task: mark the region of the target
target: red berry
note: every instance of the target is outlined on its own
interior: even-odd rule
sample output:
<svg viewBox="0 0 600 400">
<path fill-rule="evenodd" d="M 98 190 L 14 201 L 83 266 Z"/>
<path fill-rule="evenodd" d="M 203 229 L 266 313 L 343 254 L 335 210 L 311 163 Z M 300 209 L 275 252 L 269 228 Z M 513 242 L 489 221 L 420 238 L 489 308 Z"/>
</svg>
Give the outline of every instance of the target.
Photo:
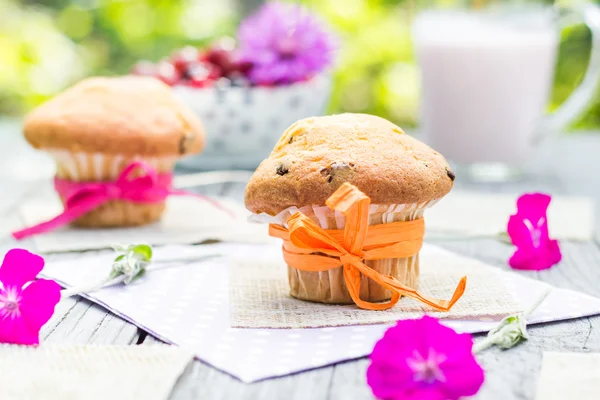
<svg viewBox="0 0 600 400">
<path fill-rule="evenodd" d="M 206 62 L 196 62 L 198 63 L 191 64 L 189 68 L 186 73 L 189 85 L 195 87 L 205 87 L 213 84 L 215 80 L 222 76 L 221 70 L 216 66 Z"/>
<path fill-rule="evenodd" d="M 222 69 L 225 74 L 229 73 L 230 71 L 234 69 L 235 62 L 232 56 L 231 52 L 225 50 L 219 49 L 210 49 L 207 55 L 207 60 L 211 63 L 217 66 Z"/>
<path fill-rule="evenodd" d="M 157 72 L 156 76 L 160 79 L 165 83 L 172 86 L 178 83 L 181 77 L 180 73 L 177 70 L 174 65 L 167 61 L 163 60 L 157 64 Z"/>
<path fill-rule="evenodd" d="M 186 85 L 197 89 L 211 87 L 215 84 L 215 80 L 190 80 L 188 81 L 187 81 Z"/>
<path fill-rule="evenodd" d="M 237 54 L 235 50 L 235 40 L 228 37 L 224 37 L 211 45 L 206 54 L 207 61 L 218 66 L 222 70 L 224 75 L 227 76 L 233 71 L 237 71 L 239 62 Z"/>
<path fill-rule="evenodd" d="M 248 75 L 246 74 L 251 70 L 253 65 L 251 62 L 247 61 L 239 61 L 236 65 L 236 71 L 244 75 Z"/>
<path fill-rule="evenodd" d="M 198 54 L 197 61 L 206 62 L 208 62 L 208 52 L 204 51 L 199 51 Z"/>
<path fill-rule="evenodd" d="M 208 61 L 218 66 L 223 72 L 224 76 L 228 77 L 239 73 L 246 75 L 252 67 L 252 64 L 249 62 L 240 60 L 238 54 L 235 52 L 230 52 L 222 50 L 211 50 L 208 54 Z"/>
<path fill-rule="evenodd" d="M 149 61 L 140 61 L 135 64 L 131 69 L 131 73 L 135 75 L 148 76 L 155 76 L 157 73 L 157 68 L 155 64 Z"/>
<path fill-rule="evenodd" d="M 198 49 L 192 46 L 187 46 L 175 52 L 171 55 L 170 60 L 176 69 L 181 73 L 187 69 L 189 65 L 197 60 L 199 52 Z"/>
</svg>

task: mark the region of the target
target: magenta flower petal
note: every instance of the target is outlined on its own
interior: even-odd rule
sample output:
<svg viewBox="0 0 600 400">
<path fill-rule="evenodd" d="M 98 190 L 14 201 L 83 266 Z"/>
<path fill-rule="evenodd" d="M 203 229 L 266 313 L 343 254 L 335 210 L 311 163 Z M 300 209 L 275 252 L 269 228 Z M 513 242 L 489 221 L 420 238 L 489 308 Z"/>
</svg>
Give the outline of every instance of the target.
<svg viewBox="0 0 600 400">
<path fill-rule="evenodd" d="M 61 299 L 61 287 L 55 281 L 43 279 L 39 279 L 26 287 L 21 294 L 22 298 L 20 305 L 22 317 L 28 327 L 38 333 L 42 326 L 47 323 L 52 316 L 56 305 Z"/>
<path fill-rule="evenodd" d="M 507 232 L 510 238 L 512 243 L 521 247 L 527 247 L 532 249 L 534 247 L 532 235 L 530 230 L 527 226 L 523 221 L 523 216 L 518 214 L 510 216 L 507 228 Z"/>
<path fill-rule="evenodd" d="M 409 392 L 403 393 L 398 397 L 388 397 L 390 398 L 381 397 L 382 399 L 399 400 L 447 400 L 447 397 L 437 388 L 422 388 Z"/>
<path fill-rule="evenodd" d="M 472 337 L 467 334 L 459 334 L 430 317 L 423 317 L 422 319 L 399 321 L 396 326 L 387 330 L 383 337 L 375 346 L 371 356 L 371 364 L 367 371 L 367 381 L 376 397 L 383 399 L 398 400 L 412 399 L 451 400 L 475 394 L 482 385 L 484 378 L 483 371 L 472 354 Z"/>
<path fill-rule="evenodd" d="M 445 385 L 442 389 L 445 394 L 445 398 L 454 399 L 464 396 L 471 396 L 477 393 L 481 387 L 484 380 L 484 371 L 471 354 L 464 352 L 461 354 L 456 354 L 455 357 L 449 357 L 448 361 L 444 366 L 443 371 L 448 382 L 452 382 L 452 385 Z M 472 348 L 472 338 L 468 335 L 462 334 L 464 343 L 457 348 Z"/>
<path fill-rule="evenodd" d="M 507 229 L 508 234 L 512 242 L 517 248 L 509 261 L 509 265 L 513 268 L 527 270 L 540 270 L 549 268 L 559 262 L 562 257 L 558 241 L 550 239 L 547 218 L 547 210 L 551 200 L 550 196 L 539 193 L 523 194 L 517 201 L 517 213 L 509 218 Z"/>
<path fill-rule="evenodd" d="M 39 344 L 39 332 L 41 328 L 53 315 L 55 306 L 60 300 L 60 286 L 54 281 L 42 279 L 34 281 L 38 273 L 42 270 L 44 263 L 42 258 L 25 250 L 13 249 L 8 252 L 0 269 L 0 342 L 16 344 L 35 345 Z"/>
<path fill-rule="evenodd" d="M 542 270 L 547 269 L 560 262 L 562 258 L 562 255 L 557 240 L 549 240 L 545 245 L 544 249 L 537 250 L 532 250 L 528 248 L 522 249 L 517 248 L 509 260 L 509 264 L 513 269 L 528 270 Z"/>
<path fill-rule="evenodd" d="M 551 196 L 541 193 L 532 193 L 530 194 L 525 194 L 521 196 L 517 200 L 517 209 L 522 213 L 530 218 L 536 222 L 540 220 L 541 218 L 545 218 L 548 207 L 551 201 Z"/>
<path fill-rule="evenodd" d="M 6 254 L 0 268 L 0 280 L 6 288 L 8 286 L 22 288 L 25 283 L 33 281 L 43 268 L 44 264 L 43 258 L 24 249 L 11 249 Z"/>
<path fill-rule="evenodd" d="M 18 344 L 27 345 L 35 345 L 39 344 L 39 333 L 29 328 L 24 320 L 20 318 L 13 319 L 8 319 L 0 320 L 0 343 Z"/>
</svg>

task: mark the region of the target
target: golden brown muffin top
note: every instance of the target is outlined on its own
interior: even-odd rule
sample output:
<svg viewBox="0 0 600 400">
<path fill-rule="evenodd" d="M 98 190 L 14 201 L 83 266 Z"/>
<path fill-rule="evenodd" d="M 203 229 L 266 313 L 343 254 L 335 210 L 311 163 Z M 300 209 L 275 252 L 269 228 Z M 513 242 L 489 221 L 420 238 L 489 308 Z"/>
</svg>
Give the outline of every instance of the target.
<svg viewBox="0 0 600 400">
<path fill-rule="evenodd" d="M 443 156 L 421 142 L 406 134 L 397 126 L 382 118 L 370 115 L 345 113 L 338 115 L 308 118 L 296 122 L 286 130 L 268 158 L 261 163 L 248 184 L 245 195 L 245 206 L 254 213 L 266 213 L 274 215 L 291 206 L 323 205 L 342 183 L 349 182 L 371 197 L 372 204 L 408 204 L 441 198 L 449 192 L 453 185 L 454 175 Z"/>
<path fill-rule="evenodd" d="M 148 77 L 127 76 L 125 77 L 96 77 L 83 80 L 35 109 L 27 116 L 24 126 L 24 135 L 28 142 L 36 148 L 66 149 L 71 151 L 150 155 L 168 155 L 198 153 L 204 146 L 204 130 L 201 123 L 173 94 L 169 86 L 154 78 Z"/>
</svg>

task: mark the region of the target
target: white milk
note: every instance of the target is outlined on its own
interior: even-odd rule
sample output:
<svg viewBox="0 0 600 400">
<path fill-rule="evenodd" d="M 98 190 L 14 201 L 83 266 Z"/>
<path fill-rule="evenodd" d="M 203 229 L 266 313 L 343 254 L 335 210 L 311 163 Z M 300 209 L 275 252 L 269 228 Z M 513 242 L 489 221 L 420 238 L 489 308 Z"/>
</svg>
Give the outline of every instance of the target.
<svg viewBox="0 0 600 400">
<path fill-rule="evenodd" d="M 551 86 L 558 44 L 558 31 L 546 14 L 541 12 L 493 17 L 463 12 L 431 12 L 422 13 L 416 18 L 413 28 L 413 38 L 422 75 L 421 128 L 428 143 L 452 161 L 459 163 L 475 163 L 496 162 L 515 164 L 523 162 L 530 154 L 532 134 L 546 108 Z"/>
</svg>

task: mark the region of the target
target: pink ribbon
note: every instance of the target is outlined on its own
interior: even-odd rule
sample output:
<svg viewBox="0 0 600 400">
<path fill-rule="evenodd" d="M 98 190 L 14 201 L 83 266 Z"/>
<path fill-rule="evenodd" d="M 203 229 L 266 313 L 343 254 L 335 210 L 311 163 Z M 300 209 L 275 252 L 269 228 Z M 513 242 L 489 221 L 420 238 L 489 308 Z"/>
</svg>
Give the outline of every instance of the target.
<svg viewBox="0 0 600 400">
<path fill-rule="evenodd" d="M 45 222 L 12 233 L 13 237 L 19 240 L 37 234 L 47 232 L 68 224 L 90 211 L 111 200 L 122 200 L 135 203 L 155 203 L 163 201 L 170 195 L 189 195 L 199 197 L 210 203 L 214 206 L 226 212 L 233 217 L 232 213 L 217 202 L 204 196 L 186 191 L 171 189 L 172 179 L 172 173 L 158 174 L 154 168 L 142 161 L 135 161 L 126 167 L 121 173 L 115 182 L 76 182 L 55 178 L 54 182 L 56 190 L 65 201 L 65 209 L 61 214 Z"/>
</svg>

